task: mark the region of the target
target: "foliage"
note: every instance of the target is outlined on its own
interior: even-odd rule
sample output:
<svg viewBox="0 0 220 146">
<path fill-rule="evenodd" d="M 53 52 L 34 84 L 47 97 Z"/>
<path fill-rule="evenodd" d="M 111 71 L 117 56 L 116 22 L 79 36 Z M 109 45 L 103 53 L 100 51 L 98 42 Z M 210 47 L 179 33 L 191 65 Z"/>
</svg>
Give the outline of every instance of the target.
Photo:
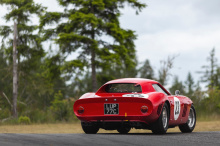
<svg viewBox="0 0 220 146">
<path fill-rule="evenodd" d="M 1 108 L 0 111 L 0 118 L 1 120 L 6 118 L 10 117 L 11 113 L 11 112 L 12 111 L 7 108 Z"/>
<path fill-rule="evenodd" d="M 125 77 L 133 77 L 137 74 L 136 68 L 137 63 L 134 42 L 136 36 L 132 30 L 121 29 L 119 21 L 120 10 L 127 3 L 139 13 L 146 4 L 140 4 L 137 0 L 131 1 L 67 1 L 59 0 L 59 4 L 65 8 L 64 13 L 54 12 L 45 12 L 46 8 L 36 3 L 32 0 L 15 0 L 11 1 L 5 0 L 1 0 L 0 5 L 8 6 L 8 11 L 4 18 L 7 22 L 16 21 L 18 28 L 17 34 L 18 66 L 19 84 L 18 95 L 18 111 L 19 115 L 28 115 L 33 122 L 41 122 L 57 120 L 68 120 L 72 115 L 72 102 L 64 98 L 78 95 L 78 97 L 85 92 L 95 90 L 91 88 L 98 77 L 98 86 L 111 79 Z M 0 57 L 2 73 L 0 71 L 0 97 L 1 95 L 0 103 L 3 104 L 2 109 L 7 112 L 2 113 L 1 117 L 4 118 L 10 117 L 12 94 L 12 37 L 13 29 L 12 25 L 0 26 L 0 35 L 2 39 L 1 44 Z M 42 45 L 42 40 L 46 40 L 51 38 L 59 45 L 59 51 L 55 52 L 53 48 L 50 46 L 48 53 Z M 69 61 L 66 60 L 68 54 L 76 51 L 78 48 L 81 52 L 77 58 Z M 31 22 L 33 16 L 41 17 L 40 24 L 33 25 Z M 56 22 L 56 28 L 52 29 L 46 29 L 45 25 Z M 109 42 L 108 39 L 103 39 L 108 36 L 113 40 Z M 93 65 L 92 72 L 89 71 L 89 66 Z M 96 78 L 91 82 L 90 77 Z M 115 72 L 115 70 L 120 70 L 120 72 Z M 88 59 L 89 56 L 94 59 Z M 108 69 L 112 66 L 112 70 Z M 72 83 L 68 84 L 69 80 Z M 96 76 L 96 69 L 98 72 Z M 47 118 L 49 115 L 50 119 Z"/>
<path fill-rule="evenodd" d="M 188 73 L 185 81 L 181 81 L 177 76 L 173 76 L 173 81 L 170 85 L 171 72 L 176 56 L 168 56 L 167 59 L 161 61 L 161 65 L 158 71 L 152 67 L 150 60 L 146 59 L 144 63 L 139 63 L 136 56 L 135 46 L 134 41 L 137 37 L 133 30 L 125 29 L 121 27 L 119 19 L 121 15 L 121 10 L 128 5 L 135 9 L 138 14 L 146 5 L 141 3 L 137 0 L 76 0 L 72 1 L 68 0 L 58 0 L 59 5 L 64 8 L 64 12 L 47 12 L 46 8 L 34 2 L 34 0 L 1 0 L 0 4 L 9 8 L 4 18 L 8 22 L 15 21 L 18 25 L 18 37 L 17 41 L 18 47 L 18 57 L 19 85 L 18 106 L 19 120 L 11 119 L 12 81 L 12 40 L 13 29 L 11 25 L 0 26 L 0 35 L 1 39 L 0 50 L 0 112 L 0 118 L 2 122 L 14 124 L 21 123 L 27 124 L 32 123 L 41 123 L 65 121 L 72 121 L 76 120 L 72 107 L 74 101 L 80 97 L 83 93 L 94 91 L 100 86 L 107 81 L 119 78 L 134 77 L 138 77 L 158 80 L 161 84 L 170 86 L 171 94 L 180 89 L 182 94 L 187 96 L 192 99 L 199 117 L 214 115 L 220 115 L 220 69 L 215 52 L 215 48 L 212 49 L 207 59 L 207 64 L 202 67 L 202 79 L 196 82 L 190 72 Z M 47 40 L 55 44 L 47 48 L 42 45 L 42 42 Z M 41 20 L 37 24 L 33 25 L 31 21 L 33 16 L 37 16 Z M 201 83 L 207 84 L 207 90 L 201 88 Z M 78 57 L 69 57 L 74 55 Z"/>
<path fill-rule="evenodd" d="M 194 90 L 195 86 L 194 84 L 194 80 L 190 72 L 189 72 L 187 76 L 187 78 L 185 82 L 186 92 L 187 90 L 186 94 L 190 96 L 193 95 Z"/>
<path fill-rule="evenodd" d="M 205 82 L 207 84 L 208 90 L 206 91 L 202 91 L 198 84 L 200 83 L 197 83 L 196 88 L 194 91 L 194 94 L 191 96 L 193 100 L 198 111 L 198 116 L 203 117 L 209 117 L 215 115 L 219 115 L 220 113 L 219 105 L 220 101 L 220 92 L 219 79 L 220 81 L 219 67 L 217 62 L 217 58 L 215 56 L 215 48 L 213 48 L 210 52 L 209 56 L 207 59 L 209 65 L 206 65 L 202 66 L 203 70 L 203 71 L 198 72 L 203 74 L 202 79 L 201 77 L 201 82 Z"/>
<path fill-rule="evenodd" d="M 134 31 L 130 30 L 122 29 L 119 22 L 119 18 L 121 14 L 120 9 L 125 7 L 126 4 L 129 4 L 132 8 L 136 9 L 137 14 L 146 6 L 136 0 L 101 0 L 97 1 L 93 0 L 83 1 L 79 0 L 71 1 L 58 0 L 59 4 L 65 8 L 65 13 L 55 12 L 48 12 L 43 16 L 41 17 L 41 21 L 40 25 L 42 28 L 42 32 L 44 32 L 44 39 L 55 39 L 55 41 L 59 46 L 62 53 L 66 53 L 70 54 L 75 51 L 80 49 L 80 53 L 77 59 L 70 61 L 69 66 L 71 68 L 86 66 L 87 67 L 91 67 L 92 73 L 91 77 L 92 79 L 92 90 L 96 91 L 97 89 L 96 69 L 105 70 L 115 63 L 126 68 L 134 68 L 135 64 L 135 48 L 134 41 L 136 38 Z M 53 24 L 57 24 L 56 28 L 50 29 L 43 29 L 43 27 L 49 24 Z M 68 71 L 74 72 L 74 69 Z"/>
<path fill-rule="evenodd" d="M 18 123 L 21 124 L 30 124 L 31 122 L 29 117 L 25 116 L 20 116 L 18 120 Z"/>
<path fill-rule="evenodd" d="M 185 93 L 185 88 L 181 80 L 180 82 L 177 75 L 176 77 L 175 75 L 173 83 L 170 89 L 170 92 L 173 94 L 175 94 L 175 91 L 178 90 L 179 90 L 181 95 L 184 95 Z"/>
<path fill-rule="evenodd" d="M 13 21 L 17 22 L 17 33 L 18 37 L 17 41 L 18 47 L 17 45 L 18 55 L 18 62 L 24 62 L 24 65 L 20 68 L 24 67 L 27 69 L 36 63 L 36 58 L 43 55 L 44 51 L 41 45 L 41 39 L 39 35 L 35 33 L 34 32 L 38 29 L 38 25 L 33 25 L 27 24 L 32 21 L 30 19 L 34 14 L 40 16 L 45 9 L 45 8 L 38 4 L 35 4 L 33 0 L 15 0 L 11 1 L 7 0 L 0 0 L 0 4 L 8 6 L 8 7 L 10 11 L 3 18 L 7 21 L 5 22 Z M 10 34 L 13 34 L 13 30 L 11 26 L 1 26 L 0 29 L 0 35 L 3 37 L 2 42 L 3 44 L 7 44 L 6 48 L 5 48 L 8 55 L 11 56 L 12 52 L 12 39 Z M 27 63 L 27 60 L 29 60 L 29 63 Z"/>
<path fill-rule="evenodd" d="M 38 25 L 32 25 L 31 20 L 32 16 L 40 16 L 44 11 L 46 9 L 39 4 L 37 4 L 32 0 L 1 0 L 0 5 L 6 6 L 8 7 L 8 11 L 4 18 L 7 22 L 13 21 L 17 23 L 17 51 L 18 61 L 17 59 L 18 67 L 18 101 L 27 104 L 32 105 L 37 100 L 34 98 L 43 99 L 42 95 L 47 96 L 50 92 L 51 88 L 47 86 L 44 81 L 42 75 L 41 76 L 42 71 L 41 67 L 43 63 L 43 59 L 46 55 L 44 50 L 41 44 L 41 37 L 37 33 Z M 12 36 L 13 32 L 13 26 L 6 25 L 4 26 L 0 26 L 0 35 L 2 39 L 1 42 L 1 51 L 4 55 L 3 57 L 5 66 L 1 69 L 7 71 L 6 75 L 1 79 L 10 78 L 8 81 L 5 81 L 6 86 L 2 87 L 1 91 L 5 93 L 11 102 L 12 98 L 12 88 L 8 85 L 12 83 L 12 50 L 13 46 L 12 42 L 13 40 Z M 44 104 L 39 103 L 39 106 Z"/>
<path fill-rule="evenodd" d="M 4 47 L 5 46 L 1 46 L 0 51 L 0 84 L 0 104 L 1 106 L 0 119 L 4 119 L 5 118 L 10 117 L 11 113 L 11 109 L 12 107 L 10 98 L 12 95 L 12 88 L 8 88 L 11 87 L 12 87 L 12 66 L 9 64 L 7 62 L 6 56 L 3 51 Z"/>
<path fill-rule="evenodd" d="M 138 70 L 140 74 L 140 76 L 141 78 L 154 79 L 154 71 L 151 65 L 150 66 L 150 62 L 147 58 L 147 61 L 146 59 L 142 67 L 141 66 L 139 70 Z"/>
<path fill-rule="evenodd" d="M 198 72 L 203 74 L 203 75 L 201 79 L 203 80 L 201 81 L 207 83 L 207 87 L 210 89 L 213 89 L 215 85 L 216 86 L 218 84 L 219 80 L 217 77 L 219 76 L 219 69 L 217 65 L 217 58 L 215 56 L 215 48 L 213 48 L 210 53 L 210 55 L 207 59 L 208 63 L 210 63 L 209 65 L 205 65 L 201 67 L 205 70 L 203 71 Z"/>
<path fill-rule="evenodd" d="M 159 77 L 158 80 L 162 85 L 166 85 L 167 83 L 167 81 L 170 75 L 171 75 L 170 71 L 173 67 L 174 65 L 174 61 L 176 57 L 177 56 L 168 56 L 166 60 L 162 60 L 160 61 L 161 63 L 161 67 L 158 72 L 159 73 Z"/>
<path fill-rule="evenodd" d="M 57 120 L 64 121 L 62 120 L 68 121 L 69 116 L 70 112 L 69 111 L 69 107 L 68 103 L 64 100 L 63 95 L 60 90 L 59 92 L 54 95 L 54 100 L 52 101 L 51 110 L 55 116 L 55 119 Z"/>
</svg>

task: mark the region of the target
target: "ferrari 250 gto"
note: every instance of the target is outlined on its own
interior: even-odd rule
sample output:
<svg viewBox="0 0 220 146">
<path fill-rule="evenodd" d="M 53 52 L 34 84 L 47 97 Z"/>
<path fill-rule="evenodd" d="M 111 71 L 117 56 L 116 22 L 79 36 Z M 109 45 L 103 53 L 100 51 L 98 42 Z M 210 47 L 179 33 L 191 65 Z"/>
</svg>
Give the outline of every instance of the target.
<svg viewBox="0 0 220 146">
<path fill-rule="evenodd" d="M 161 84 L 156 81 L 146 79 L 136 78 L 125 78 L 123 79 L 118 79 L 110 81 L 105 84 L 95 93 L 87 93 L 81 96 L 74 104 L 74 112 L 78 119 L 81 120 L 82 130 L 87 134 L 93 134 L 97 133 L 100 128 L 107 130 L 116 130 L 120 133 L 127 134 L 132 128 L 141 129 L 147 129 L 152 130 L 153 133 L 158 134 L 165 134 L 168 128 L 179 126 L 180 131 L 184 133 L 193 131 L 195 127 L 196 123 L 196 114 L 194 106 L 192 101 L 188 97 L 180 95 L 179 90 L 176 91 L 175 95 L 171 95 Z"/>
</svg>

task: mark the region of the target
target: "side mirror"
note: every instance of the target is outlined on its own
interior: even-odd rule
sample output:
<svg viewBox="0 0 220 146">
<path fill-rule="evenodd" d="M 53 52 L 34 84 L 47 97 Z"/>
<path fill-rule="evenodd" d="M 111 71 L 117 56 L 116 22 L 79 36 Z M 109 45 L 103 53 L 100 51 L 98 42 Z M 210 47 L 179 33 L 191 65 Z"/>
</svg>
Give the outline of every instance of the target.
<svg viewBox="0 0 220 146">
<path fill-rule="evenodd" d="M 176 90 L 175 93 L 176 96 L 180 95 L 180 91 L 178 90 Z"/>
</svg>

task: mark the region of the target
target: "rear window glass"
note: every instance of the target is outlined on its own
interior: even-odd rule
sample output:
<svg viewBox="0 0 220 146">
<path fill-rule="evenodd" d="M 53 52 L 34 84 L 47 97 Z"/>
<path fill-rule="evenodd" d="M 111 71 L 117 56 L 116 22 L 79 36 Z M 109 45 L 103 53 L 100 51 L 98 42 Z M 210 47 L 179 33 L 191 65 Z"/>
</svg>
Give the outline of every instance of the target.
<svg viewBox="0 0 220 146">
<path fill-rule="evenodd" d="M 142 92 L 142 90 L 140 84 L 132 83 L 116 83 L 114 84 L 108 84 L 105 89 L 107 91 L 105 92 L 112 93 L 138 93 Z"/>
</svg>

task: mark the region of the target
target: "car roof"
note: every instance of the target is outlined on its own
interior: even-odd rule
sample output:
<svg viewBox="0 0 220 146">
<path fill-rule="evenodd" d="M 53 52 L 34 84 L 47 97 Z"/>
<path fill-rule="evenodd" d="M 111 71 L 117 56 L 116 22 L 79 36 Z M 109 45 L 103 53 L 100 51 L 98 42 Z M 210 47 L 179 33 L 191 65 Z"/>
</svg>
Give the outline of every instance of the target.
<svg viewBox="0 0 220 146">
<path fill-rule="evenodd" d="M 119 83 L 136 83 L 140 84 L 147 83 L 152 83 L 157 84 L 158 82 L 153 80 L 141 78 L 120 78 L 122 79 L 118 79 L 112 80 L 106 83 L 106 84 Z"/>
</svg>

